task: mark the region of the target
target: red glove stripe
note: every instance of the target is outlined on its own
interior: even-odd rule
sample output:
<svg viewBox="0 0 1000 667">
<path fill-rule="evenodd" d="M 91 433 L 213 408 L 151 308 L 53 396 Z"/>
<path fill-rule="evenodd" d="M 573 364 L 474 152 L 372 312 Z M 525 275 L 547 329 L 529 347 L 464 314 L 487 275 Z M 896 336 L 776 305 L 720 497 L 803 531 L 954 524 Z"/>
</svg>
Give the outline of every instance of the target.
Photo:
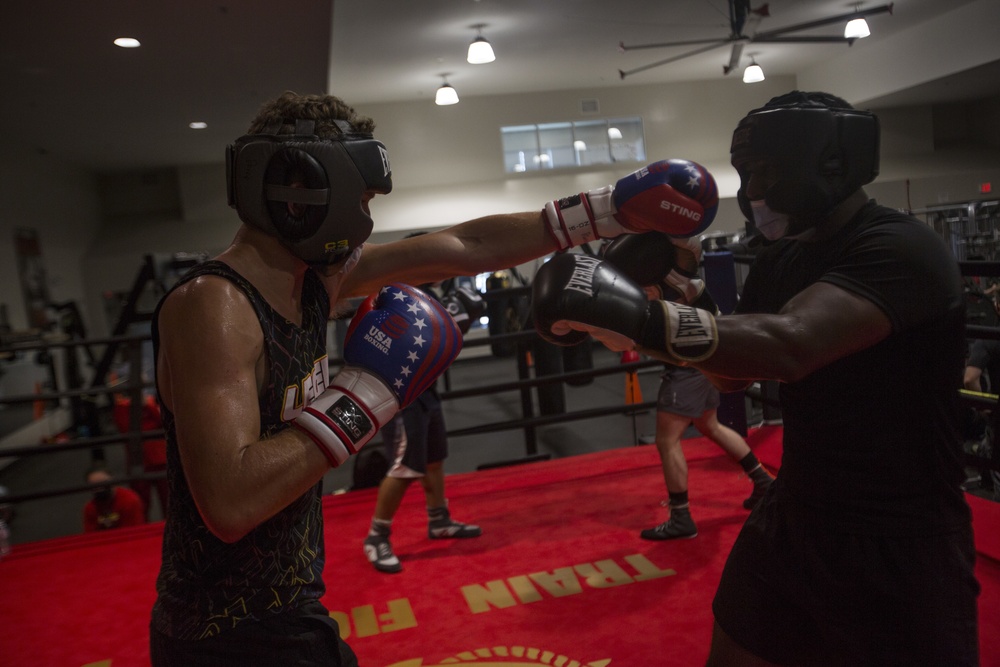
<svg viewBox="0 0 1000 667">
<path fill-rule="evenodd" d="M 452 362 L 461 350 L 462 342 L 458 335 L 457 326 L 445 308 L 435 300 L 422 297 L 408 286 L 394 283 L 393 287 L 406 292 L 408 296 L 426 303 L 434 312 L 433 317 L 428 317 L 430 329 L 428 336 L 430 345 L 419 366 L 402 399 L 402 404 L 408 404 L 429 387 Z"/>
<path fill-rule="evenodd" d="M 591 221 L 591 227 L 593 231 L 595 239 L 600 239 L 601 237 L 598 232 L 597 225 L 593 224 L 595 217 L 589 198 L 586 193 L 580 193 L 579 197 L 583 206 L 588 220 Z"/>
<path fill-rule="evenodd" d="M 323 454 L 331 466 L 335 468 L 342 464 L 333 455 L 329 448 L 308 429 L 301 425 L 293 421 L 292 426 L 309 437 Z M 340 440 L 345 443 L 346 439 L 337 432 L 337 434 Z M 351 448 L 347 448 L 349 452 Z"/>
<path fill-rule="evenodd" d="M 560 228 L 562 232 L 569 241 L 567 242 L 572 243 L 572 237 L 567 223 L 563 214 L 562 208 L 558 204 L 554 207 L 557 213 L 558 221 Z"/>
<path fill-rule="evenodd" d="M 645 190 L 633 196 L 622 208 L 622 212 L 630 226 L 635 227 L 636 218 L 642 219 L 646 230 L 660 230 L 672 235 L 682 236 L 696 234 L 701 227 L 704 215 L 704 209 L 700 203 L 666 185 Z M 669 230 L 663 229 L 663 214 L 670 215 Z M 639 212 L 649 212 L 645 215 L 640 215 Z"/>
<path fill-rule="evenodd" d="M 349 324 L 345 339 L 350 339 L 353 335 L 355 330 L 365 315 L 374 309 L 378 293 L 368 296 L 357 309 Z"/>
</svg>

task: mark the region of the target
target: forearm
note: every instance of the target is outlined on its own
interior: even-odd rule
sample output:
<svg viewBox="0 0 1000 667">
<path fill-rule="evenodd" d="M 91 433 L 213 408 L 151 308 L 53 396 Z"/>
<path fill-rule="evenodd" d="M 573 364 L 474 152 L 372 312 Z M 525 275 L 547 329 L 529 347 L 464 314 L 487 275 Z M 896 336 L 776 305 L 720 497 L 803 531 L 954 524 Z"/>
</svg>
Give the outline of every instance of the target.
<svg viewBox="0 0 1000 667">
<path fill-rule="evenodd" d="M 714 353 L 706 360 L 691 364 L 708 375 L 719 379 L 717 387 L 729 380 L 733 385 L 761 380 L 793 381 L 801 378 L 813 370 L 814 364 L 809 364 L 809 359 L 814 356 L 813 351 L 802 349 L 802 339 L 794 335 L 795 323 L 780 315 L 732 315 L 716 318 L 718 344 Z"/>
<path fill-rule="evenodd" d="M 199 465 L 191 461 L 184 461 L 185 471 L 197 506 L 207 527 L 224 542 L 235 542 L 289 505 L 315 485 L 331 467 L 322 453 L 304 433 L 288 428 L 268 438 L 257 440 L 238 449 L 230 460 L 209 462 Z"/>
<path fill-rule="evenodd" d="M 367 244 L 357 267 L 344 280 L 337 298 L 341 299 L 368 295 L 390 282 L 401 282 L 414 285 L 436 282 L 457 276 L 467 276 L 517 266 L 555 251 L 557 247 L 538 211 L 488 216 L 469 221 L 438 232 L 386 244 Z"/>
</svg>

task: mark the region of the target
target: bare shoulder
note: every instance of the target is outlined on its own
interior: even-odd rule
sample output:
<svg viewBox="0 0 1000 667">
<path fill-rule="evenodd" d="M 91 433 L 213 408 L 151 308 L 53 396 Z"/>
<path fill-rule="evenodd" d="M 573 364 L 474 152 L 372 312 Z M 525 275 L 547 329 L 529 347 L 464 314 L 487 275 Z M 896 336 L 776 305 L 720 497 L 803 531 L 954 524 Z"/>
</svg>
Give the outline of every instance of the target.
<svg viewBox="0 0 1000 667">
<path fill-rule="evenodd" d="M 161 337 L 165 345 L 172 346 L 190 341 L 197 343 L 202 350 L 228 346 L 237 342 L 245 345 L 249 342 L 260 341 L 255 347 L 259 348 L 263 337 L 255 311 L 247 297 L 240 288 L 230 281 L 218 276 L 207 275 L 198 277 L 178 287 L 167 296 L 161 308 L 158 324 Z"/>
</svg>

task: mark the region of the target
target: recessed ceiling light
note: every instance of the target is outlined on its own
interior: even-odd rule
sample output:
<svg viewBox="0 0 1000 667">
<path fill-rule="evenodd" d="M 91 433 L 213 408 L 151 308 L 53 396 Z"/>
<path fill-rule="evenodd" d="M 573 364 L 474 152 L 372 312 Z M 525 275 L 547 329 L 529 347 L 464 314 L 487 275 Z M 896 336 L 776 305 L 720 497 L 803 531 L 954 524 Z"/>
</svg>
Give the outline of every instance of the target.
<svg viewBox="0 0 1000 667">
<path fill-rule="evenodd" d="M 124 48 L 136 48 L 140 46 L 140 43 L 138 39 L 127 37 L 121 37 L 114 40 L 114 45 Z"/>
<path fill-rule="evenodd" d="M 203 129 L 207 128 L 207 123 L 200 121 L 197 121 L 189 123 L 189 128 L 194 129 Z"/>
</svg>

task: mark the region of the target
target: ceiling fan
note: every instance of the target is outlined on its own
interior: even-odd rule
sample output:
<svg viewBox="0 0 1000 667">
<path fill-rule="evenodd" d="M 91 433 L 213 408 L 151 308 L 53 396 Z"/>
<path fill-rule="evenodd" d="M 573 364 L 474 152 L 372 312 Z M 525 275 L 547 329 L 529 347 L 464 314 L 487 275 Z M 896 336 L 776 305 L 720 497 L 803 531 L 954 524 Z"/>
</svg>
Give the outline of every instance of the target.
<svg viewBox="0 0 1000 667">
<path fill-rule="evenodd" d="M 764 32 L 748 31 L 749 27 L 757 25 L 762 18 L 770 16 L 767 3 L 753 10 L 750 6 L 750 0 L 728 0 L 731 33 L 726 37 L 688 40 L 651 44 L 633 45 L 619 44 L 619 51 L 623 53 L 633 50 L 682 46 L 701 45 L 696 49 L 627 71 L 618 70 L 622 80 L 631 75 L 706 52 L 728 44 L 732 46 L 728 64 L 723 66 L 724 76 L 737 67 L 745 45 L 753 43 L 844 43 L 851 45 L 857 39 L 834 35 L 792 35 L 788 34 L 834 24 L 842 24 L 849 20 L 892 11 L 893 3 L 867 9 L 858 9 L 852 12 Z"/>
</svg>

